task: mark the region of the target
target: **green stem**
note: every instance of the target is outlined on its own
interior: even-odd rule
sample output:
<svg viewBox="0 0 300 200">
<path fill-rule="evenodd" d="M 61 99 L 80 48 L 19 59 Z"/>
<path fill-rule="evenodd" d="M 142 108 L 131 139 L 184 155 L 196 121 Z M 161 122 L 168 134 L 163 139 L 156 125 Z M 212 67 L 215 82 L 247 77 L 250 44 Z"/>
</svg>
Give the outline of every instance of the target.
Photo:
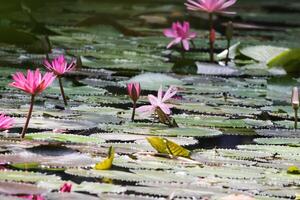
<svg viewBox="0 0 300 200">
<path fill-rule="evenodd" d="M 227 67 L 229 60 L 229 53 L 230 45 L 231 41 L 229 40 L 227 40 L 227 52 L 226 57 L 225 64 Z"/>
<path fill-rule="evenodd" d="M 209 40 L 210 44 L 210 61 L 213 62 L 214 62 L 214 40 L 213 42 L 210 38 Z M 209 18 L 210 32 L 209 39 L 211 35 L 214 28 L 213 21 L 213 14 L 211 13 L 209 13 Z"/>
<path fill-rule="evenodd" d="M 134 102 L 133 105 L 133 109 L 132 114 L 131 121 L 134 122 L 135 113 L 136 107 L 136 102 Z"/>
<path fill-rule="evenodd" d="M 32 113 L 33 109 L 35 95 L 32 95 L 31 98 L 31 102 L 29 110 L 27 117 L 27 119 L 24 126 L 22 131 L 21 134 L 21 138 L 22 140 L 25 136 L 29 123 Z"/>
<path fill-rule="evenodd" d="M 294 124 L 294 128 L 297 129 L 298 115 L 298 108 L 296 108 L 294 109 L 295 115 Z"/>
<path fill-rule="evenodd" d="M 182 59 L 185 59 L 185 52 L 184 47 L 182 41 L 181 44 L 181 55 Z"/>
<path fill-rule="evenodd" d="M 194 49 L 196 48 L 196 46 L 193 40 L 191 40 L 191 43 Z"/>
<path fill-rule="evenodd" d="M 61 77 L 58 77 L 60 88 L 64 103 L 65 107 L 66 106 L 68 105 L 66 97 L 64 91 L 62 82 Z"/>
</svg>

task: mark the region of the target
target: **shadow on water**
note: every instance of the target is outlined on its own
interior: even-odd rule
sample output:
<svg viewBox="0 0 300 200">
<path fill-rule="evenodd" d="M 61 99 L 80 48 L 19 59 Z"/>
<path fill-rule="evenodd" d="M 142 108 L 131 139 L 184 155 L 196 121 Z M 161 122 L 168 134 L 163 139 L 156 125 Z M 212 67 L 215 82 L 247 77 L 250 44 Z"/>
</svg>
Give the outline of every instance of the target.
<svg viewBox="0 0 300 200">
<path fill-rule="evenodd" d="M 208 138 L 197 138 L 198 142 L 197 144 L 187 146 L 187 148 L 191 150 L 198 149 L 210 149 L 214 148 L 231 149 L 236 149 L 238 145 L 253 144 L 254 144 L 253 139 L 257 138 L 257 136 L 250 135 L 250 136 L 230 135 L 222 135 L 220 136 Z"/>
</svg>

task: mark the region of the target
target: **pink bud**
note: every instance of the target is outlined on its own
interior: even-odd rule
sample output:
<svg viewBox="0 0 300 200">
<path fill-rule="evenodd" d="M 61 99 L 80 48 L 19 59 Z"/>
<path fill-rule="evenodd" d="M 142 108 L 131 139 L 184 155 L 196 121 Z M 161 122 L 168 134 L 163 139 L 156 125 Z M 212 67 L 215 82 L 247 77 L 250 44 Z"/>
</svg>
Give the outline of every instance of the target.
<svg viewBox="0 0 300 200">
<path fill-rule="evenodd" d="M 139 99 L 141 91 L 140 83 L 129 83 L 128 85 L 127 83 L 127 88 L 128 94 L 132 100 L 134 102 L 135 102 Z"/>
<path fill-rule="evenodd" d="M 72 184 L 70 183 L 65 183 L 61 186 L 60 191 L 60 192 L 64 192 L 68 193 L 71 192 L 72 186 Z"/>
<path fill-rule="evenodd" d="M 299 105 L 299 99 L 298 88 L 296 87 L 294 87 L 292 91 L 292 95 L 291 102 L 294 109 L 298 109 Z"/>
</svg>

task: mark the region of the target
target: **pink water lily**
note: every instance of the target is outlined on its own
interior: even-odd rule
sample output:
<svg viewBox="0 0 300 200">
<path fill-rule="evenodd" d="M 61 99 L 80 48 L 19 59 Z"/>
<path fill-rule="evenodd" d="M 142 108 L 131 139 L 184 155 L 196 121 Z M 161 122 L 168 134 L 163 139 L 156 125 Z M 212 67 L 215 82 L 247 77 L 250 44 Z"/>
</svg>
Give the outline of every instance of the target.
<svg viewBox="0 0 300 200">
<path fill-rule="evenodd" d="M 72 184 L 70 183 L 64 183 L 61 187 L 59 191 L 62 192 L 70 193 L 72 188 Z"/>
<path fill-rule="evenodd" d="M 51 72 L 47 72 L 43 77 L 38 68 L 34 71 L 28 70 L 27 72 L 27 76 L 26 76 L 21 72 L 17 72 L 13 75 L 12 75 L 14 82 L 10 83 L 9 85 L 16 88 L 20 89 L 27 93 L 34 95 L 36 95 L 40 93 L 46 89 L 54 80 L 56 76 L 52 73 Z"/>
<path fill-rule="evenodd" d="M 173 40 L 168 44 L 167 48 L 169 48 L 176 44 L 177 44 L 181 43 L 184 49 L 188 51 L 190 49 L 189 42 L 191 40 L 196 37 L 197 34 L 194 32 L 190 32 L 190 23 L 188 22 L 183 22 L 183 24 L 182 24 L 179 22 L 174 22 L 171 28 L 167 29 L 164 30 L 164 35 L 169 38 L 173 38 Z"/>
<path fill-rule="evenodd" d="M 65 95 L 62 82 L 62 78 L 61 77 L 66 73 L 75 69 L 76 66 L 75 61 L 72 61 L 69 65 L 67 62 L 64 56 L 65 55 L 60 55 L 51 62 L 51 63 L 47 60 L 44 61 L 44 66 L 50 71 L 57 75 L 62 96 L 65 106 L 67 106 L 68 105 L 66 96 Z"/>
<path fill-rule="evenodd" d="M 229 7 L 236 3 L 236 0 L 189 0 L 184 4 L 188 7 L 186 8 L 193 11 L 201 11 L 211 13 L 233 13 L 224 11 Z"/>
<path fill-rule="evenodd" d="M 47 69 L 55 74 L 55 75 L 60 76 L 70 71 L 74 70 L 76 66 L 75 61 L 72 61 L 69 65 L 67 62 L 64 56 L 65 55 L 60 55 L 51 62 L 51 63 L 47 60 L 44 61 L 44 65 Z"/>
<path fill-rule="evenodd" d="M 141 88 L 140 83 L 128 83 L 127 85 L 127 89 L 129 97 L 132 99 L 133 103 L 133 108 L 131 120 L 134 121 L 136 107 L 136 103 L 140 96 L 141 90 Z"/>
<path fill-rule="evenodd" d="M 131 101 L 135 102 L 139 99 L 141 91 L 141 88 L 140 83 L 128 83 L 127 86 L 127 90 L 129 97 L 133 100 Z"/>
<path fill-rule="evenodd" d="M 210 61 L 214 63 L 214 42 L 211 37 L 216 33 L 214 33 L 213 14 L 216 13 L 225 13 L 230 14 L 228 13 L 234 14 L 233 12 L 229 12 L 225 11 L 226 9 L 236 3 L 237 0 L 187 0 L 187 3 L 184 4 L 186 5 L 188 10 L 195 11 L 205 12 L 209 14 L 209 27 L 210 33 L 209 37 L 210 49 L 209 55 L 210 53 Z"/>
<path fill-rule="evenodd" d="M 16 72 L 12 77 L 13 77 L 14 82 L 10 83 L 9 85 L 16 88 L 20 89 L 25 92 L 31 94 L 31 102 L 29 110 L 26 121 L 21 134 L 21 138 L 24 138 L 27 130 L 32 113 L 35 96 L 45 90 L 54 80 L 56 76 L 51 72 L 47 72 L 43 77 L 38 68 L 34 71 L 28 70 L 27 72 L 27 76 L 20 72 Z"/>
<path fill-rule="evenodd" d="M 164 95 L 163 94 L 162 87 L 159 88 L 158 92 L 157 97 L 156 97 L 152 95 L 148 95 L 148 99 L 151 105 L 142 106 L 138 108 L 137 107 L 137 112 L 139 112 L 145 114 L 150 114 L 154 113 L 157 108 L 159 108 L 167 115 L 171 114 L 171 108 L 174 106 L 165 102 L 167 101 L 174 96 L 177 92 L 177 88 L 171 85 Z"/>
<path fill-rule="evenodd" d="M 10 117 L 3 114 L 1 114 L 0 117 L 0 131 L 8 130 L 9 129 L 13 126 L 14 122 L 13 118 Z"/>
</svg>

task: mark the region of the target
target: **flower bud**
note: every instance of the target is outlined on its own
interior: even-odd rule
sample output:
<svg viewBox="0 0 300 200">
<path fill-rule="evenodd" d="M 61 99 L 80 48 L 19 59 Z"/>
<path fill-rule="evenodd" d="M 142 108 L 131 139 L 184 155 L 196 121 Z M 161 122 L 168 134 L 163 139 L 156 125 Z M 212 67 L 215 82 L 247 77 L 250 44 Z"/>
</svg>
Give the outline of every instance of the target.
<svg viewBox="0 0 300 200">
<path fill-rule="evenodd" d="M 292 106 L 294 109 L 298 109 L 299 107 L 299 99 L 298 88 L 296 87 L 294 87 L 292 91 L 292 96 L 291 100 Z"/>
<path fill-rule="evenodd" d="M 65 183 L 61 186 L 60 191 L 61 192 L 65 192 L 70 193 L 72 188 L 72 184 L 70 183 Z"/>
<path fill-rule="evenodd" d="M 129 83 L 128 85 L 127 83 L 127 88 L 128 94 L 132 100 L 134 102 L 135 102 L 139 99 L 141 91 L 140 83 Z"/>
</svg>

